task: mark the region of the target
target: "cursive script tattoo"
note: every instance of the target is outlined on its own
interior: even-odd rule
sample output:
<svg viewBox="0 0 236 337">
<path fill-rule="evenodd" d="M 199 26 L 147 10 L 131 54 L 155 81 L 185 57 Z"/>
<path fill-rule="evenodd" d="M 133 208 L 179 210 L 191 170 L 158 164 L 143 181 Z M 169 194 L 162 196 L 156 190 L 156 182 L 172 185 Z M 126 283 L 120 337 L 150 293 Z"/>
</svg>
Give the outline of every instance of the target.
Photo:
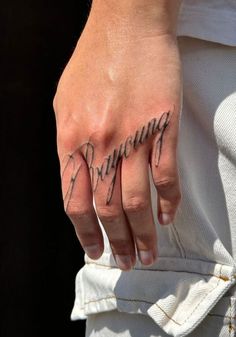
<svg viewBox="0 0 236 337">
<path fill-rule="evenodd" d="M 78 168 L 76 165 L 75 159 L 73 154 L 70 154 L 66 157 L 68 157 L 68 159 L 64 168 L 61 176 L 63 181 L 64 175 L 70 163 L 72 163 L 73 168 L 72 170 L 72 174 L 70 178 L 68 189 L 67 189 L 63 199 L 65 210 L 66 212 L 68 208 L 68 207 L 72 194 L 77 177 L 79 172 L 81 168 L 81 163 Z"/>
<path fill-rule="evenodd" d="M 154 145 L 154 158 L 155 164 L 158 168 L 160 161 L 163 147 L 164 135 L 167 127 L 168 127 L 171 117 L 171 112 L 169 111 L 163 113 L 159 119 L 155 118 L 151 119 L 148 123 L 137 130 L 135 134 L 127 137 L 124 142 L 120 143 L 119 147 L 114 149 L 111 153 L 107 155 L 99 166 L 94 166 L 95 152 L 95 145 L 88 141 L 82 144 L 79 148 L 80 152 L 83 154 L 88 166 L 90 174 L 93 192 L 96 192 L 99 182 L 102 182 L 107 176 L 111 174 L 111 181 L 107 192 L 106 201 L 107 206 L 110 203 L 112 198 L 119 164 L 122 158 L 127 159 L 130 155 L 132 151 L 136 151 L 140 145 L 141 145 L 151 137 L 155 135 L 158 135 Z M 68 159 L 63 172 L 66 170 L 70 162 L 73 161 L 73 171 L 68 189 L 65 194 L 64 201 L 68 206 L 77 177 L 81 166 L 76 169 L 74 154 L 78 149 L 73 153 L 68 155 Z"/>
</svg>

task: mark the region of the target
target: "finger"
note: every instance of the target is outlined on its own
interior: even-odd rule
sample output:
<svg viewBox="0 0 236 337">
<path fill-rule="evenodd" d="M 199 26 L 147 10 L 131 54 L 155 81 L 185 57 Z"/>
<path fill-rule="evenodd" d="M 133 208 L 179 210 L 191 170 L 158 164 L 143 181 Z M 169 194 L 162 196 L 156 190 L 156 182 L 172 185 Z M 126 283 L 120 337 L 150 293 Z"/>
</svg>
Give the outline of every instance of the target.
<svg viewBox="0 0 236 337">
<path fill-rule="evenodd" d="M 119 268 L 123 270 L 130 270 L 135 263 L 135 251 L 134 244 L 128 223 L 123 210 L 121 200 L 120 176 L 121 164 L 121 158 L 114 168 L 107 168 L 104 162 L 100 165 L 96 166 L 94 165 L 91 171 L 93 176 L 92 178 L 94 189 L 94 195 L 97 214 L 102 223 L 110 243 L 113 255 Z M 101 175 L 97 175 L 99 171 Z"/>
<path fill-rule="evenodd" d="M 153 146 L 151 154 L 151 169 L 154 183 L 156 187 L 158 195 L 158 218 L 160 223 L 164 225 L 170 224 L 174 219 L 181 197 L 179 179 L 177 164 L 176 152 L 177 144 L 177 132 L 176 127 L 173 131 L 176 116 L 173 115 L 169 123 L 168 127 L 160 127 L 160 131 L 154 139 Z"/>
<path fill-rule="evenodd" d="M 138 151 L 133 153 L 130 157 L 123 161 L 122 166 L 122 194 L 123 206 L 129 222 L 136 245 L 139 258 L 144 265 L 151 265 L 157 257 L 157 237 L 152 210 L 149 175 L 149 151 L 147 146 L 140 146 Z"/>
<path fill-rule="evenodd" d="M 90 179 L 87 164 L 77 150 L 72 154 L 66 155 L 61 164 L 62 169 L 61 172 L 62 187 L 65 210 L 74 226 L 78 238 L 84 250 L 90 258 L 96 259 L 100 257 L 103 251 L 103 237 L 93 205 L 93 199 Z"/>
</svg>

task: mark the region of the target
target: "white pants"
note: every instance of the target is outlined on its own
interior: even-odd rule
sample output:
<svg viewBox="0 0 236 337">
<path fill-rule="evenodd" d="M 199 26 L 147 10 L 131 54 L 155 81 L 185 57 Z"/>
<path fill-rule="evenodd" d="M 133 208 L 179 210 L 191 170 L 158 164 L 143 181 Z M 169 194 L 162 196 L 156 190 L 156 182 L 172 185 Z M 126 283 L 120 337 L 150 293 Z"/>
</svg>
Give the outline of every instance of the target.
<svg viewBox="0 0 236 337">
<path fill-rule="evenodd" d="M 179 163 L 181 178 L 184 183 L 182 204 L 179 215 L 170 232 L 161 232 L 162 237 L 159 241 L 162 259 L 152 271 L 141 272 L 137 267 L 133 279 L 131 274 L 118 274 L 113 265 L 109 271 L 110 259 L 104 258 L 98 267 L 89 265 L 90 261 L 78 277 L 77 299 L 73 311 L 74 319 L 87 317 L 87 337 L 165 337 L 169 336 L 212 337 L 235 337 L 236 321 L 235 269 L 236 255 L 236 53 L 236 48 L 192 38 L 180 37 L 179 42 L 183 64 L 184 86 L 183 112 L 181 123 L 179 145 Z M 142 283 L 137 285 L 137 280 L 142 277 Z M 153 283 L 148 283 L 149 278 L 153 278 Z M 86 283 L 90 284 L 85 292 Z M 174 256 L 179 258 L 173 261 Z"/>
<path fill-rule="evenodd" d="M 149 317 L 144 315 L 123 313 L 116 311 L 109 311 L 111 312 L 106 312 L 89 316 L 86 323 L 86 337 L 161 337 L 170 337 Z M 232 323 L 234 319 L 229 317 L 225 317 L 225 315 L 218 315 L 212 314 L 207 317 L 189 336 L 194 337 L 233 337 L 235 333 L 233 323 Z"/>
</svg>

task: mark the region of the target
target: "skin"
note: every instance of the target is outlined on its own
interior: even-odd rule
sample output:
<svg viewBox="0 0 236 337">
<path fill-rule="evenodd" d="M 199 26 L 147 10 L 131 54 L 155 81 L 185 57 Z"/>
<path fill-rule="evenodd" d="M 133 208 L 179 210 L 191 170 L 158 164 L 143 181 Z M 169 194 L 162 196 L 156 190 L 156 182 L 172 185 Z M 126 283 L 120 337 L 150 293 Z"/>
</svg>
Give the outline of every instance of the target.
<svg viewBox="0 0 236 337">
<path fill-rule="evenodd" d="M 151 265 L 157 257 L 157 235 L 151 205 L 150 187 L 148 171 L 150 166 L 154 183 L 158 193 L 158 219 L 163 226 L 173 222 L 181 197 L 176 154 L 178 135 L 182 85 L 181 80 L 181 66 L 175 32 L 180 1 L 160 0 L 122 0 L 118 1 L 94 0 L 87 23 L 74 51 L 60 78 L 53 103 L 56 117 L 58 154 L 60 159 L 62 188 L 65 210 L 72 222 L 81 245 L 90 258 L 96 259 L 100 257 L 104 250 L 102 233 L 98 222 L 99 218 L 108 236 L 113 254 L 119 268 L 123 270 L 130 270 L 134 265 L 137 258 L 145 265 Z"/>
</svg>

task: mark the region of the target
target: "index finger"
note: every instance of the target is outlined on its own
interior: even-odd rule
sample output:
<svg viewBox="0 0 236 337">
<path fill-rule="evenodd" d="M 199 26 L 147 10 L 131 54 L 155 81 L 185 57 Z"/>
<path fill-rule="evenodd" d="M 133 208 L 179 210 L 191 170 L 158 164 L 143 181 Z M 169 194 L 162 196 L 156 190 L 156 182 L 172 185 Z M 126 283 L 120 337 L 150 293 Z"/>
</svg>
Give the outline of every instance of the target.
<svg viewBox="0 0 236 337">
<path fill-rule="evenodd" d="M 103 238 L 100 226 L 93 205 L 93 198 L 89 174 L 87 165 L 80 153 L 78 150 L 64 156 L 61 165 L 62 169 L 61 172 L 62 188 L 65 212 L 69 217 L 74 226 L 78 238 L 84 250 L 90 258 L 95 259 L 99 258 L 103 251 Z"/>
</svg>

